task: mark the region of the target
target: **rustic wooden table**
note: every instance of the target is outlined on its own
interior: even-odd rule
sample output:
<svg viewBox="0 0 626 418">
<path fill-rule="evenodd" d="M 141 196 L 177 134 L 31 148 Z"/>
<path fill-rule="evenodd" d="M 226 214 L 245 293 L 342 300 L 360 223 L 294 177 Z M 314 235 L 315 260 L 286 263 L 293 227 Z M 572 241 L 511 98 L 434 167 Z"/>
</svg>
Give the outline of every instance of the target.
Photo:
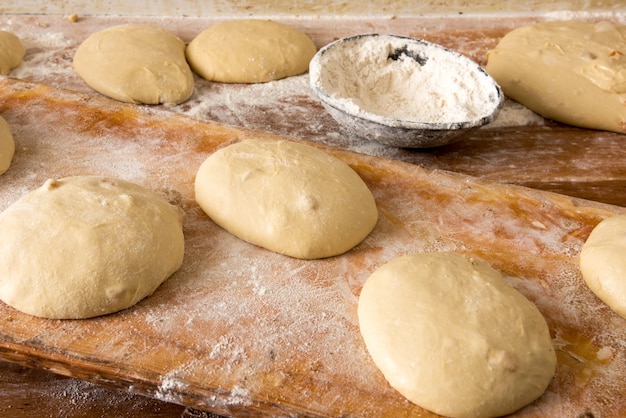
<svg viewBox="0 0 626 418">
<path fill-rule="evenodd" d="M 327 115 L 307 90 L 306 80 L 300 77 L 287 84 L 286 90 L 277 92 L 271 98 L 265 86 L 213 86 L 210 107 L 198 97 L 171 110 L 235 125 L 323 143 L 329 145 L 414 163 L 428 169 L 442 169 L 505 183 L 510 183 L 615 205 L 626 207 L 626 136 L 565 126 L 541 118 L 509 102 L 500 120 L 492 126 L 475 131 L 462 141 L 445 147 L 421 151 L 394 149 L 372 144 L 363 144 L 347 136 Z M 0 416 L 24 417 L 37 416 L 87 417 L 108 416 L 202 417 L 211 415 L 194 409 L 49 373 L 45 370 L 0 362 Z M 500 37 L 514 27 L 541 19 L 541 17 L 520 15 L 504 19 L 468 17 L 357 19 L 344 23 L 330 19 L 281 19 L 307 32 L 319 47 L 335 39 L 352 34 L 369 32 L 392 33 L 430 40 L 459 51 L 484 64 L 486 51 L 495 45 Z M 11 76 L 93 94 L 71 70 L 71 58 L 76 47 L 89 32 L 127 20 L 122 18 L 81 18 L 74 24 L 59 16 L 2 16 L 0 28 L 13 31 L 25 40 L 27 51 L 24 64 L 13 72 Z M 203 27 L 209 24 L 206 19 L 193 19 L 184 23 L 156 19 L 156 23 L 169 27 L 187 41 Z M 626 21 L 626 13 L 608 16 L 616 21 Z"/>
</svg>

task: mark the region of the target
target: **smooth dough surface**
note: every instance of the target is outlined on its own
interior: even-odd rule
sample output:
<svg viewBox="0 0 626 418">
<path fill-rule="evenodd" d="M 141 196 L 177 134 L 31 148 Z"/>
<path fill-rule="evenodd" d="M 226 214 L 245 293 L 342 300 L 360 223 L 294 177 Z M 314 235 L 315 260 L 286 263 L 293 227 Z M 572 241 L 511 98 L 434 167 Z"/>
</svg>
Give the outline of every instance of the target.
<svg viewBox="0 0 626 418">
<path fill-rule="evenodd" d="M 0 300 L 18 310 L 36 316 L 59 319 L 73 319 L 86 318 L 112 313 L 132 306 L 155 291 L 157 287 L 179 268 L 183 260 L 184 246 L 182 227 L 183 215 L 180 209 L 172 205 L 159 195 L 140 186 L 118 179 L 87 176 L 80 176 L 46 181 L 43 186 L 30 192 L 0 214 L 0 267 Z"/>
<path fill-rule="evenodd" d="M 316 47 L 307 35 L 292 27 L 278 22 L 262 20 L 237 20 L 217 24 L 205 29 L 190 42 L 186 51 L 188 61 L 195 72 L 207 80 L 230 83 L 260 83 L 300 74 L 306 72 L 310 61 L 316 52 Z"/>
<path fill-rule="evenodd" d="M 12 161 L 15 151 L 15 144 L 9 124 L 0 116 L 0 175 L 7 171 Z"/>
<path fill-rule="evenodd" d="M 108 28 L 92 34 L 82 42 L 75 54 L 73 64 L 75 70 L 91 88 L 109 97 L 124 102 L 144 104 L 179 104 L 188 99 L 193 92 L 194 84 L 193 74 L 185 58 L 185 44 L 180 38 L 165 29 L 153 25 L 129 24 Z"/>
<path fill-rule="evenodd" d="M 20 39 L 14 34 L 10 32 L 0 30 L 0 74 L 5 75 L 9 73 L 13 69 L 20 65 L 25 54 L 25 49 Z"/>
<path fill-rule="evenodd" d="M 541 396 L 555 373 L 556 357 L 546 321 L 534 304 L 506 282 L 501 274 L 484 261 L 454 253 L 422 253 L 401 256 L 380 267 L 368 278 L 361 292 L 358 307 L 360 329 L 370 355 L 389 383 L 410 401 L 431 411 L 448 417 L 493 417 L 512 413 Z"/>
<path fill-rule="evenodd" d="M 506 95 L 531 109 L 544 117 L 575 126 L 626 133 L 626 25 L 606 22 L 551 21 L 538 23 L 515 29 L 504 36 L 494 50 L 488 52 L 486 69 L 501 86 Z"/>
<path fill-rule="evenodd" d="M 334 256 L 350 250 L 364 239 L 374 227 L 378 218 L 378 213 L 373 195 L 358 174 L 347 164 L 323 151 L 308 145 L 284 140 L 267 140 L 263 139 L 239 142 L 221 149 L 208 157 L 198 170 L 195 182 L 196 200 L 213 221 L 239 238 L 275 252 L 303 259 L 313 259 Z"/>
<path fill-rule="evenodd" d="M 626 215 L 617 215 L 601 221 L 594 229 L 583 246 L 580 256 L 580 266 L 582 275 L 589 288 L 614 311 L 626 320 Z"/>
</svg>

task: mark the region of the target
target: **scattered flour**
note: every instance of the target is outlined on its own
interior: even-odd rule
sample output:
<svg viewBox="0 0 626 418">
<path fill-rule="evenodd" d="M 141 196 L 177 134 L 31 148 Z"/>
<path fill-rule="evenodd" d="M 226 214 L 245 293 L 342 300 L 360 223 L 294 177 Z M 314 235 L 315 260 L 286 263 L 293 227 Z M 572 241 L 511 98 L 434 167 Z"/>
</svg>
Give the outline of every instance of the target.
<svg viewBox="0 0 626 418">
<path fill-rule="evenodd" d="M 169 374 L 163 377 L 160 384 L 157 388 L 155 394 L 155 398 L 163 401 L 177 403 L 181 403 L 182 401 L 181 395 L 179 393 L 180 391 L 185 389 L 188 385 L 180 380 L 173 376 L 174 371 Z"/>
<path fill-rule="evenodd" d="M 545 124 L 545 119 L 541 116 L 524 106 L 510 99 L 506 98 L 504 104 L 495 120 L 489 124 L 482 127 L 482 129 L 488 129 L 512 127 L 518 126 L 543 125 Z"/>
<path fill-rule="evenodd" d="M 250 396 L 249 390 L 246 389 L 239 386 L 235 386 L 231 391 L 230 397 L 228 399 L 228 404 L 233 405 L 250 405 L 252 404 L 249 394 Z"/>
<path fill-rule="evenodd" d="M 614 355 L 614 352 L 612 348 L 608 346 L 604 346 L 598 350 L 597 355 L 598 360 L 603 361 L 607 361 L 611 359 Z"/>
</svg>

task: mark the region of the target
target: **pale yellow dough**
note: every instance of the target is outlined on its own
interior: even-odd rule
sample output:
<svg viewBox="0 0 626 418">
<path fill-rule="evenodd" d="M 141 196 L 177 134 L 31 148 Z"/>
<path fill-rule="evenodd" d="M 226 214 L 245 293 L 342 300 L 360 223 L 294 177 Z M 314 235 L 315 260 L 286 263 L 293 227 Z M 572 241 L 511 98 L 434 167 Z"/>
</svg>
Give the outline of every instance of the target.
<svg viewBox="0 0 626 418">
<path fill-rule="evenodd" d="M 13 158 L 15 151 L 15 144 L 9 124 L 0 116 L 0 175 L 4 173 L 8 170 Z"/>
<path fill-rule="evenodd" d="M 355 171 L 344 162 L 317 148 L 288 140 L 248 140 L 222 148 L 207 158 L 198 171 L 195 183 L 195 193 L 197 202 L 213 221 L 241 239 L 273 251 L 297 258 L 312 259 L 334 256 L 346 252 L 361 242 L 373 229 L 379 217 L 374 198 L 367 186 Z"/>
<path fill-rule="evenodd" d="M 10 32 L 0 30 L 0 74 L 5 75 L 9 73 L 13 69 L 20 65 L 25 54 L 25 49 L 20 39 L 14 34 Z"/>
<path fill-rule="evenodd" d="M 484 261 L 454 253 L 424 253 L 401 256 L 380 267 L 368 278 L 361 292 L 358 307 L 360 329 L 370 355 L 389 383 L 410 401 L 438 414 L 451 417 L 492 417 L 510 414 L 541 396 L 555 374 L 556 356 L 546 321 L 534 304 L 506 282 L 501 274 Z"/>
<path fill-rule="evenodd" d="M 34 316 L 59 319 L 81 319 L 112 313 L 132 306 L 155 291 L 157 287 L 181 266 L 184 250 L 182 225 L 183 217 L 182 211 L 157 194 L 135 184 L 118 179 L 85 176 L 46 181 L 44 185 L 24 196 L 0 214 L 0 267 L 0 299 L 13 308 Z"/>
<path fill-rule="evenodd" d="M 306 72 L 310 61 L 316 52 L 316 47 L 307 35 L 290 26 L 273 21 L 261 20 L 237 20 L 217 24 L 205 30 L 189 43 L 186 52 L 188 61 L 195 72 L 207 80 L 231 83 L 260 83 L 300 74 Z"/>
<path fill-rule="evenodd" d="M 494 49 L 488 52 L 486 69 L 501 86 L 506 95 L 531 109 L 544 117 L 575 126 L 626 133 L 626 25 L 606 22 L 595 23 L 571 21 L 550 21 L 518 28 L 505 35 Z"/>
<path fill-rule="evenodd" d="M 185 44 L 180 38 L 165 29 L 150 25 L 128 24 L 108 28 L 92 34 L 82 42 L 75 54 L 73 65 L 75 70 L 90 87 L 104 95 L 123 102 L 147 104 L 178 104 L 187 100 L 193 92 L 194 84 L 193 74 L 185 58 Z"/>
<path fill-rule="evenodd" d="M 580 256 L 580 264 L 581 272 L 586 283 L 593 292 L 614 311 L 626 320 L 626 215 L 617 215 L 604 220 L 595 227 L 583 246 Z"/>
</svg>

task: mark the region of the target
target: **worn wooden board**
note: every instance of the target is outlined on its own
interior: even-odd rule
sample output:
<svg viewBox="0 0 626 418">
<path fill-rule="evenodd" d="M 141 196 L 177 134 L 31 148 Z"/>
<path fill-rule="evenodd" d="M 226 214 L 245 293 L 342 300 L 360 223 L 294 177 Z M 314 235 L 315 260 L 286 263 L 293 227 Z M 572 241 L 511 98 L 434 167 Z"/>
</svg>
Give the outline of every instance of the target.
<svg viewBox="0 0 626 418">
<path fill-rule="evenodd" d="M 416 151 L 385 146 L 350 136 L 327 114 L 308 88 L 308 74 L 274 82 L 249 85 L 214 83 L 196 77 L 196 88 L 192 99 L 180 105 L 163 109 L 195 117 L 312 141 L 365 154 L 385 157 L 413 163 L 431 169 L 444 169 L 502 182 L 517 184 L 622 206 L 626 205 L 626 150 L 623 144 L 625 135 L 575 128 L 548 121 L 509 100 L 494 123 L 473 132 L 460 142 L 436 149 Z M 414 17 L 348 18 L 330 15 L 318 18 L 289 17 L 281 16 L 279 20 L 307 33 L 319 48 L 340 37 L 364 33 L 390 33 L 429 40 L 455 50 L 484 65 L 487 51 L 495 46 L 501 37 L 513 28 L 545 19 L 581 19 L 592 20 L 609 19 L 617 23 L 626 23 L 626 13 L 582 13 L 567 12 L 544 15 L 536 13 L 509 15 L 490 14 L 485 16 L 445 15 Z M 220 16 L 203 18 L 194 17 L 80 16 L 74 24 L 62 15 L 35 15 L 5 16 L 0 21 L 0 29 L 12 31 L 21 37 L 27 49 L 24 62 L 10 74 L 22 79 L 88 93 L 95 94 L 73 70 L 72 59 L 78 44 L 93 32 L 122 23 L 146 23 L 162 26 L 188 42 L 202 30 L 229 17 Z"/>
<path fill-rule="evenodd" d="M 150 297 L 124 312 L 88 320 L 64 321 L 33 318 L 0 304 L 0 359 L 31 366 L 226 415 L 397 416 L 432 416 L 391 389 L 367 354 L 359 333 L 356 309 L 361 286 L 375 268 L 401 254 L 422 251 L 457 251 L 482 257 L 506 274 L 511 283 L 536 303 L 548 321 L 557 349 L 559 363 L 555 378 L 543 397 L 518 413 L 519 417 L 576 416 L 589 412 L 597 416 L 616 417 L 626 414 L 626 333 L 625 320 L 613 313 L 586 288 L 579 274 L 577 259 L 580 247 L 597 222 L 624 209 L 409 164 L 332 148 L 324 149 L 349 163 L 374 191 L 381 217 L 373 233 L 359 246 L 342 256 L 316 261 L 294 260 L 242 242 L 214 224 L 193 202 L 193 178 L 201 162 L 213 151 L 232 142 L 276 135 L 193 119 L 158 108 L 127 105 L 100 97 L 7 78 L 0 79 L 0 114 L 11 124 L 18 147 L 12 168 L 0 178 L 0 211 L 50 177 L 86 174 L 108 175 L 127 179 L 155 190 L 185 210 L 186 257 L 182 268 Z"/>
</svg>

